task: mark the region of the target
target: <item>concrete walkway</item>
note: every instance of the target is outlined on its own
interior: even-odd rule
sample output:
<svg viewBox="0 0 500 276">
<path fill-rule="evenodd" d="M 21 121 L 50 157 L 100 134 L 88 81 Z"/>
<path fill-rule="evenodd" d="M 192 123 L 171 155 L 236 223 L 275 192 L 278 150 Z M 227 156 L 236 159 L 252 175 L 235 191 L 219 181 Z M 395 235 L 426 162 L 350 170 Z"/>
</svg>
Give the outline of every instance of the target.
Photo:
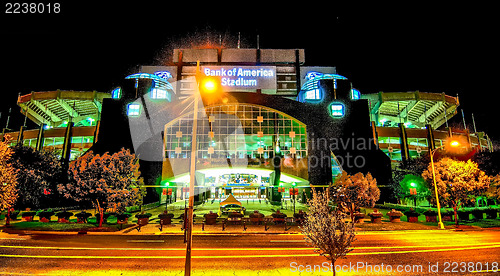
<svg viewBox="0 0 500 276">
<path fill-rule="evenodd" d="M 203 225 L 201 223 L 195 222 L 193 229 L 193 234 L 232 234 L 257 234 L 255 233 L 264 234 L 268 233 L 281 234 L 292 234 L 301 232 L 298 225 L 287 225 L 285 231 L 285 225 L 269 225 L 266 227 L 263 225 L 246 225 L 246 230 L 243 224 L 237 225 L 226 225 L 223 230 L 223 226 L 221 222 L 214 225 Z M 127 235 L 142 234 L 147 234 L 149 235 L 154 234 L 158 235 L 163 234 L 178 234 L 183 235 L 182 224 L 175 224 L 164 226 L 160 232 L 160 224 L 154 221 L 140 228 L 140 232 L 137 225 L 136 225 L 115 233 L 119 233 Z"/>
</svg>

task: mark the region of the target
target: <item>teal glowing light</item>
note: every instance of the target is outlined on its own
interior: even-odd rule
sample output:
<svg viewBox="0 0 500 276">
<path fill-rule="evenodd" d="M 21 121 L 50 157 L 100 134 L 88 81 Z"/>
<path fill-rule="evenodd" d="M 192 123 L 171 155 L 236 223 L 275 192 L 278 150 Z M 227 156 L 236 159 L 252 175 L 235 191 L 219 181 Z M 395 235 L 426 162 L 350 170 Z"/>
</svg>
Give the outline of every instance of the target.
<svg viewBox="0 0 500 276">
<path fill-rule="evenodd" d="M 113 89 L 111 93 L 113 99 L 120 99 L 122 95 L 122 91 L 120 87 L 116 87 L 118 88 Z"/>
<path fill-rule="evenodd" d="M 416 187 L 417 185 L 417 184 L 413 182 L 411 183 L 410 184 L 411 187 Z"/>
<path fill-rule="evenodd" d="M 329 107 L 330 111 L 330 115 L 335 118 L 339 118 L 344 117 L 345 113 L 345 108 L 344 104 L 336 102 L 332 103 L 331 103 Z"/>
<path fill-rule="evenodd" d="M 150 79 L 154 82 L 153 87 L 154 88 L 165 88 L 165 90 L 170 89 L 168 90 L 173 90 L 173 88 L 171 84 L 164 78 L 154 74 L 142 73 L 138 73 L 127 76 L 125 79 L 135 79 L 136 81 L 136 86 L 139 79 Z"/>
<path fill-rule="evenodd" d="M 351 99 L 353 100 L 357 100 L 361 98 L 361 94 L 360 91 L 354 88 L 352 88 L 351 91 Z"/>
<path fill-rule="evenodd" d="M 166 99 L 170 101 L 171 97 L 170 98 L 170 93 L 167 93 L 169 92 L 165 90 L 160 88 L 152 88 L 150 92 L 150 98 L 153 99 Z"/>
<path fill-rule="evenodd" d="M 87 120 L 90 126 L 94 125 L 95 119 L 94 119 L 90 117 L 89 116 L 86 120 L 86 122 Z"/>
<path fill-rule="evenodd" d="M 133 74 L 126 77 L 125 79 L 151 79 L 157 81 L 165 81 L 164 79 L 158 76 L 153 74 L 143 73 L 135 73 L 137 74 Z"/>
<path fill-rule="evenodd" d="M 305 77 L 309 80 L 305 82 L 301 88 L 301 91 L 308 91 L 312 90 L 319 89 L 318 82 L 320 80 L 328 79 L 332 79 L 335 81 L 338 79 L 342 80 L 346 80 L 347 78 L 343 76 L 335 74 L 325 74 L 317 72 L 308 72 Z"/>
<path fill-rule="evenodd" d="M 130 116 L 139 116 L 140 114 L 141 105 L 137 103 L 131 103 L 127 105 L 127 115 Z"/>
<path fill-rule="evenodd" d="M 315 90 L 311 90 L 304 92 L 304 99 L 307 100 L 320 100 L 322 99 L 320 89 L 313 89 Z"/>
</svg>

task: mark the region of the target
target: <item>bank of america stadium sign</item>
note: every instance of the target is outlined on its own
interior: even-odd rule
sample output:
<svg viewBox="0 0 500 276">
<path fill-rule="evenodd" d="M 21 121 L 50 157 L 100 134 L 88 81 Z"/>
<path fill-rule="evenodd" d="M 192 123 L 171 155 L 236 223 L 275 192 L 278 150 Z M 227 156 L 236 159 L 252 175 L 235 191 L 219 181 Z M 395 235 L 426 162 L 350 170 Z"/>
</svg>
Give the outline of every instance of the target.
<svg viewBox="0 0 500 276">
<path fill-rule="evenodd" d="M 216 76 L 221 78 L 221 87 L 228 89 L 240 89 L 244 90 L 249 89 L 276 89 L 276 68 L 273 66 L 262 66 L 258 67 L 252 66 L 206 66 L 202 67 L 202 71 L 205 76 Z"/>
</svg>

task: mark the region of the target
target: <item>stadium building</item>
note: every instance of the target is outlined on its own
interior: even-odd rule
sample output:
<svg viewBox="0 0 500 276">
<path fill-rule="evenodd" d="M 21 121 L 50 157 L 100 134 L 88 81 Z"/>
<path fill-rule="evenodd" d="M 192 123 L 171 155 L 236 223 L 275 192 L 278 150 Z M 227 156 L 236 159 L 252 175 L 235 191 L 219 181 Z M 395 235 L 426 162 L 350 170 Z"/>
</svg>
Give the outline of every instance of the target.
<svg viewBox="0 0 500 276">
<path fill-rule="evenodd" d="M 111 93 L 66 91 L 33 92 L 19 97 L 18 102 L 22 113 L 39 125 L 39 129 L 5 133 L 12 137 L 12 143 L 22 143 L 39 149 L 48 148 L 60 150 L 63 161 L 70 161 L 90 149 L 98 153 L 119 151 L 122 147 L 132 149 L 140 158 L 142 172 L 148 187 L 148 200 L 175 201 L 186 197 L 184 188 L 189 186 L 190 158 L 196 158 L 195 187 L 195 202 L 211 198 L 224 198 L 231 193 L 237 198 L 268 199 L 272 202 L 280 202 L 283 197 L 289 197 L 288 188 L 297 188 L 301 199 L 309 196 L 311 187 L 328 185 L 341 172 L 371 172 L 381 186 L 382 198 L 387 200 L 389 193 L 385 186 L 391 178 L 391 168 L 399 162 L 410 159 L 442 146 L 450 136 L 467 141 L 468 151 L 492 150 L 492 144 L 485 133 L 472 133 L 447 127 L 447 121 L 456 114 L 459 100 L 444 93 L 412 92 L 380 92 L 376 94 L 363 94 L 352 86 L 351 81 L 337 73 L 335 67 L 306 66 L 304 49 L 174 49 L 172 62 L 167 66 L 142 66 L 138 72 L 128 76 Z M 214 87 L 203 87 L 203 80 L 215 80 Z M 196 150 L 193 157 L 191 144 L 196 130 Z M 166 193 L 172 188 L 172 196 Z"/>
</svg>

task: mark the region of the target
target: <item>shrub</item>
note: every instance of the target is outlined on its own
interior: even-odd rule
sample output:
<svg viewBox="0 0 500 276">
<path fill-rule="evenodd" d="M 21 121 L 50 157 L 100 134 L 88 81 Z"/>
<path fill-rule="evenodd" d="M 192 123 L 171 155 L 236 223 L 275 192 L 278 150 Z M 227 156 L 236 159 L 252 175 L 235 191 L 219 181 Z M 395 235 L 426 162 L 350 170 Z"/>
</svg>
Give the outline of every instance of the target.
<svg viewBox="0 0 500 276">
<path fill-rule="evenodd" d="M 26 211 L 28 212 L 24 212 L 20 215 L 24 218 L 25 217 L 31 217 L 36 215 L 36 212 L 34 211 Z"/>
<path fill-rule="evenodd" d="M 411 208 L 407 211 L 403 213 L 408 217 L 413 217 L 418 216 L 421 214 L 416 211 L 412 209 L 414 208 Z"/>
<path fill-rule="evenodd" d="M 41 218 L 45 218 L 50 219 L 50 217 L 54 215 L 55 213 L 50 209 L 46 210 L 38 211 L 37 215 Z"/>
<path fill-rule="evenodd" d="M 403 216 L 403 213 L 400 211 L 398 211 L 394 209 L 392 209 L 391 212 L 388 212 L 387 215 L 391 217 L 399 217 Z"/>
<path fill-rule="evenodd" d="M 63 212 L 59 212 L 55 215 L 59 218 L 61 218 L 70 219 L 68 218 L 74 214 L 71 212 L 65 211 L 61 211 Z"/>
<path fill-rule="evenodd" d="M 121 220 L 122 221 L 130 217 L 131 215 L 130 213 L 126 212 L 125 213 L 121 213 L 117 214 L 116 215 L 117 220 Z"/>
<path fill-rule="evenodd" d="M 134 216 L 138 219 L 145 218 L 149 218 L 153 215 L 150 213 L 143 213 L 139 214 L 137 214 Z"/>
<path fill-rule="evenodd" d="M 425 211 L 422 213 L 426 216 L 437 216 L 438 213 L 436 213 L 438 212 L 431 209 L 429 209 Z"/>
</svg>

